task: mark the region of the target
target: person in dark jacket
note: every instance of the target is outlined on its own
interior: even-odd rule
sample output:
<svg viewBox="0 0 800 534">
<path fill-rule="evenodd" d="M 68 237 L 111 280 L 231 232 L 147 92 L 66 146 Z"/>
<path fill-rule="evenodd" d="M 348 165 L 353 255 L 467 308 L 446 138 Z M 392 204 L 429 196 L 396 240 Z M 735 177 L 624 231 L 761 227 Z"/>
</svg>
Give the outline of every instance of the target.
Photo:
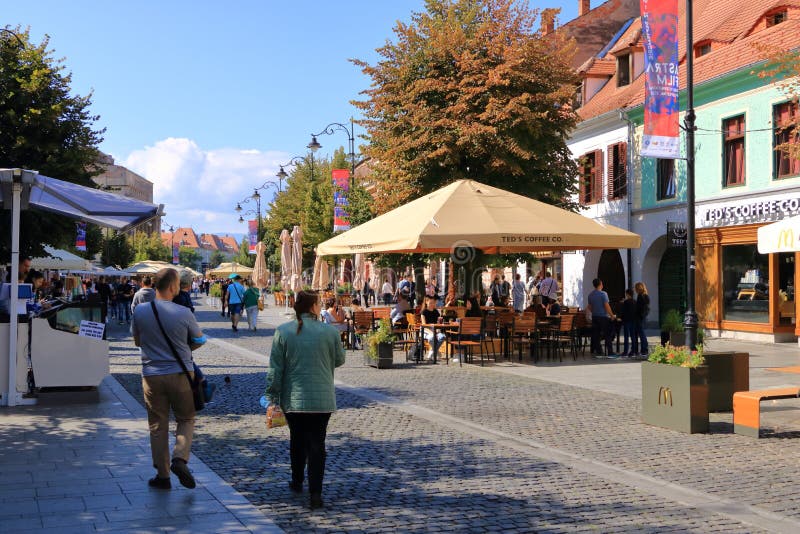
<svg viewBox="0 0 800 534">
<path fill-rule="evenodd" d="M 636 313 L 635 332 L 633 342 L 633 352 L 645 357 L 649 354 L 647 337 L 644 328 L 650 309 L 650 299 L 645 285 L 641 282 L 638 282 L 633 286 L 637 294 L 636 303 L 637 315 Z M 638 349 L 642 349 L 640 353 Z"/>
<path fill-rule="evenodd" d="M 191 281 L 181 278 L 180 283 L 180 290 L 178 294 L 173 298 L 173 302 L 188 308 L 194 313 L 195 311 L 190 293 Z"/>
<path fill-rule="evenodd" d="M 625 298 L 622 303 L 620 316 L 622 323 L 624 338 L 624 349 L 622 355 L 630 357 L 636 356 L 634 347 L 637 345 L 635 328 L 637 312 L 637 304 L 633 297 L 633 290 L 626 289 L 625 294 Z"/>
<path fill-rule="evenodd" d="M 344 364 L 345 356 L 338 329 L 319 320 L 321 306 L 318 293 L 302 291 L 297 296 L 294 307 L 296 320 L 283 324 L 276 329 L 271 349 L 267 388 L 265 394 L 271 403 L 279 405 L 285 414 L 290 432 L 291 480 L 289 487 L 295 493 L 301 493 L 307 463 L 308 469 L 308 483 L 311 510 L 322 507 L 322 487 L 325 465 L 325 441 L 328 423 L 332 413 L 336 411 L 336 399 L 334 383 L 334 369 Z"/>
</svg>

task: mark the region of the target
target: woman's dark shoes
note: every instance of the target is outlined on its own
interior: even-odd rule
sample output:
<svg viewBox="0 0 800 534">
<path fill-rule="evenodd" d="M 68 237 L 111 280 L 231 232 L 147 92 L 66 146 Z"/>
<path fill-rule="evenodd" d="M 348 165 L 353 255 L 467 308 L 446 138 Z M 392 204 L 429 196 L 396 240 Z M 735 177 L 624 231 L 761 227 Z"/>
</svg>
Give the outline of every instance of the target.
<svg viewBox="0 0 800 534">
<path fill-rule="evenodd" d="M 162 489 L 167 490 L 171 489 L 171 482 L 169 477 L 165 478 L 161 478 L 157 476 L 156 476 L 148 481 L 148 486 L 158 489 Z"/>
<path fill-rule="evenodd" d="M 310 496 L 309 506 L 311 510 L 322 508 L 324 505 L 321 495 L 321 493 L 311 493 Z"/>
<path fill-rule="evenodd" d="M 196 486 L 195 480 L 185 461 L 181 459 L 176 458 L 172 460 L 170 471 L 176 475 L 183 486 L 190 489 L 194 489 Z"/>
<path fill-rule="evenodd" d="M 292 482 L 290 481 L 288 484 L 291 491 L 295 493 L 302 493 L 303 489 L 302 483 L 298 483 Z"/>
</svg>

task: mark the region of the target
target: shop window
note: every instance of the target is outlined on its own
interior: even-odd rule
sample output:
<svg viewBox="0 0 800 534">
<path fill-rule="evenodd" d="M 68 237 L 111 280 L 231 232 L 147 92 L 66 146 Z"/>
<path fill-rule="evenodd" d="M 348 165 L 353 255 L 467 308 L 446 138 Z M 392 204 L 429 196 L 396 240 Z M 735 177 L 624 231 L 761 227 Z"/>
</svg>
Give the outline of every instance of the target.
<svg viewBox="0 0 800 534">
<path fill-rule="evenodd" d="M 603 153 L 600 149 L 581 156 L 579 165 L 581 169 L 579 199 L 582 206 L 598 203 L 602 197 L 603 165 Z"/>
<path fill-rule="evenodd" d="M 617 59 L 617 87 L 622 87 L 630 84 L 631 78 L 630 54 L 619 55 Z"/>
<path fill-rule="evenodd" d="M 757 245 L 752 245 L 731 245 L 722 247 L 722 257 L 723 319 L 730 321 L 736 321 L 752 323 L 769 323 L 769 256 L 765 254 L 758 254 Z"/>
<path fill-rule="evenodd" d="M 607 152 L 608 168 L 608 200 L 615 200 L 625 198 L 627 191 L 627 144 L 623 142 L 608 146 Z"/>
<path fill-rule="evenodd" d="M 794 290 L 795 268 L 795 257 L 794 253 L 780 253 L 777 255 L 779 279 L 778 298 L 778 310 L 779 324 L 786 325 L 793 325 L 796 321 L 795 313 Z"/>
<path fill-rule="evenodd" d="M 779 146 L 790 148 L 799 148 L 788 145 L 798 145 L 798 134 L 797 129 L 798 113 L 797 104 L 793 102 L 786 102 L 773 107 L 773 146 L 774 152 L 773 173 L 775 178 L 794 176 L 800 174 L 800 158 L 794 157 L 784 150 L 778 150 Z"/>
<path fill-rule="evenodd" d="M 745 118 L 743 114 L 739 116 L 723 120 L 724 152 L 724 187 L 742 185 L 745 183 Z"/>
<path fill-rule="evenodd" d="M 662 200 L 675 198 L 676 194 L 675 160 L 671 159 L 658 159 L 656 171 L 657 175 L 658 190 L 657 200 Z"/>
</svg>

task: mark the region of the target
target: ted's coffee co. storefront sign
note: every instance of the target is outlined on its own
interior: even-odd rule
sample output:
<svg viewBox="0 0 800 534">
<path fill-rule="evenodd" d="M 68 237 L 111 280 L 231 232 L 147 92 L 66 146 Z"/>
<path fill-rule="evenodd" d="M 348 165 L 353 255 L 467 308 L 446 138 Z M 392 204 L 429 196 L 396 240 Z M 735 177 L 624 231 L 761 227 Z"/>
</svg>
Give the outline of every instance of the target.
<svg viewBox="0 0 800 534">
<path fill-rule="evenodd" d="M 702 227 L 715 227 L 746 224 L 771 221 L 790 215 L 800 213 L 800 195 L 787 195 L 781 198 L 755 199 L 744 200 L 740 202 L 717 205 L 708 208 L 698 217 Z"/>
</svg>

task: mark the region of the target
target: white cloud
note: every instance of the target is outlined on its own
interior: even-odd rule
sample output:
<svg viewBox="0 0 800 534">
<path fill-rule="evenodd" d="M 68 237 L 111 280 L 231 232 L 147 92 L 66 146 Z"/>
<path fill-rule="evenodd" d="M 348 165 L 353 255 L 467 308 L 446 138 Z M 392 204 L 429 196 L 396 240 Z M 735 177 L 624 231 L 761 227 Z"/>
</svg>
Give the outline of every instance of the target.
<svg viewBox="0 0 800 534">
<path fill-rule="evenodd" d="M 143 149 L 135 151 L 119 163 L 154 183 L 154 202 L 164 204 L 166 215 L 164 219 L 174 225 L 193 227 L 198 232 L 245 234 L 244 225 L 238 223 L 239 214 L 234 211 L 236 203 L 252 194 L 253 189 L 268 181 L 277 181 L 275 176 L 280 164 L 288 160 L 289 156 L 284 152 L 249 149 L 227 148 L 204 150 L 192 140 L 184 138 L 167 138 Z M 252 202 L 244 207 L 255 209 Z M 264 196 L 273 194 L 271 188 Z"/>
</svg>

